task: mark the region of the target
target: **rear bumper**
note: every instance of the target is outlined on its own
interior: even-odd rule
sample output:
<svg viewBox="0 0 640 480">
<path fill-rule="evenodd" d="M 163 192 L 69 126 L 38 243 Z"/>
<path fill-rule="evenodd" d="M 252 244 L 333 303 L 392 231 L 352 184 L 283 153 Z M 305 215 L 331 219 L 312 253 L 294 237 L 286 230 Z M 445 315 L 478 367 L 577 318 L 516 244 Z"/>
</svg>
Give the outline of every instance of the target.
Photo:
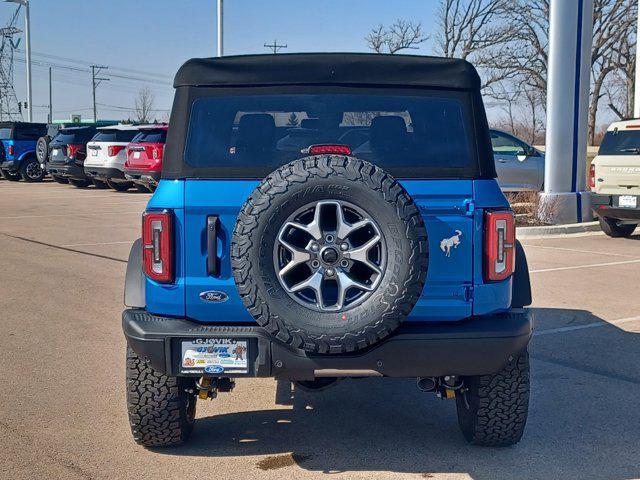
<svg viewBox="0 0 640 480">
<path fill-rule="evenodd" d="M 612 195 L 593 194 L 591 196 L 592 208 L 595 215 L 602 217 L 611 218 L 619 220 L 627 220 L 631 221 L 636 220 L 640 220 L 640 198 L 638 201 L 638 208 L 632 208 L 618 207 L 618 196 Z"/>
<path fill-rule="evenodd" d="M 124 171 L 124 175 L 126 179 L 134 182 L 139 184 L 157 186 L 160 179 L 161 173 L 160 171 L 139 170 L 129 169 L 128 168 Z"/>
<path fill-rule="evenodd" d="M 46 169 L 49 174 L 56 175 L 63 177 L 69 177 L 75 179 L 79 179 L 83 180 L 87 178 L 85 174 L 83 166 L 75 163 L 69 163 L 65 164 L 59 163 L 52 163 L 50 162 L 46 164 Z"/>
<path fill-rule="evenodd" d="M 155 316 L 141 309 L 128 309 L 123 312 L 123 330 L 128 343 L 135 352 L 156 370 L 170 376 L 201 376 L 202 372 L 181 372 L 181 340 L 218 338 L 248 340 L 248 373 L 223 376 L 238 377 L 270 377 L 293 380 L 309 380 L 324 376 L 372 376 L 407 377 L 457 375 L 464 376 L 496 373 L 515 355 L 526 347 L 532 335 L 532 312 L 527 309 L 516 309 L 506 314 L 475 318 L 454 324 L 432 325 L 404 325 L 391 336 L 373 347 L 351 355 L 327 356 L 310 355 L 279 342 L 259 326 L 209 325 L 183 319 Z"/>
<path fill-rule="evenodd" d="M 122 181 L 126 181 L 123 171 L 116 168 L 90 166 L 84 165 L 84 171 L 87 177 L 98 180 L 104 181 L 109 180 Z"/>
<path fill-rule="evenodd" d="M 14 171 L 18 169 L 20 165 L 18 161 L 16 160 L 6 160 L 0 164 L 0 169 L 8 171 Z"/>
</svg>

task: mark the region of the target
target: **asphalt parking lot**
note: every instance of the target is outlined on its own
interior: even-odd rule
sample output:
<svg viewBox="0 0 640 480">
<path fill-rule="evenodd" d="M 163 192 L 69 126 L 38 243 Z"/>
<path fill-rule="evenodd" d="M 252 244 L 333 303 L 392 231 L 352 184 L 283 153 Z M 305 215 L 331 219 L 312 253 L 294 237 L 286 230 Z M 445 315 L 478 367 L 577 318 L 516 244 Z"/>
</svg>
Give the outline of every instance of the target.
<svg viewBox="0 0 640 480">
<path fill-rule="evenodd" d="M 192 478 L 273 479 L 312 478 L 331 473 L 333 478 L 437 478 L 628 479 L 640 477 L 640 228 L 631 239 L 611 239 L 599 234 L 524 240 L 534 288 L 536 335 L 532 344 L 532 396 L 530 416 L 522 443 L 510 449 L 484 449 L 466 445 L 458 429 L 454 404 L 417 391 L 413 380 L 345 380 L 334 388 L 314 396 L 288 395 L 271 379 L 239 381 L 236 389 L 212 402 L 199 402 L 195 434 L 185 447 L 149 452 L 132 442 L 125 409 L 124 359 L 125 343 L 121 332 L 122 288 L 130 244 L 139 234 L 141 213 L 150 195 L 75 188 L 53 183 L 30 184 L 0 181 L 0 381 L 0 478 Z"/>
</svg>

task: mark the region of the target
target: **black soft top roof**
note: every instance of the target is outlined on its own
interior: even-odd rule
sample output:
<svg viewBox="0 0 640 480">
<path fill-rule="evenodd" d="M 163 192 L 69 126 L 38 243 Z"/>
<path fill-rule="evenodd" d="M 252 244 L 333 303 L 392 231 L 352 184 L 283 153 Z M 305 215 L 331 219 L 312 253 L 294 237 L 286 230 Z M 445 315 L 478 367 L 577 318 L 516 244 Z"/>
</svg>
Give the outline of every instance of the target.
<svg viewBox="0 0 640 480">
<path fill-rule="evenodd" d="M 15 127 L 28 126 L 32 125 L 46 128 L 47 124 L 45 123 L 28 122 L 16 121 L 4 121 L 0 122 L 0 127 L 6 128 Z"/>
<path fill-rule="evenodd" d="M 197 58 L 189 60 L 179 69 L 174 81 L 174 87 L 189 86 L 241 86 L 318 84 L 323 85 L 363 85 L 400 86 L 455 89 L 460 90 L 478 90 L 480 86 L 480 79 L 474 67 L 465 60 L 413 55 L 399 55 L 356 53 L 294 53 L 292 54 L 227 56 L 219 58 Z"/>
</svg>

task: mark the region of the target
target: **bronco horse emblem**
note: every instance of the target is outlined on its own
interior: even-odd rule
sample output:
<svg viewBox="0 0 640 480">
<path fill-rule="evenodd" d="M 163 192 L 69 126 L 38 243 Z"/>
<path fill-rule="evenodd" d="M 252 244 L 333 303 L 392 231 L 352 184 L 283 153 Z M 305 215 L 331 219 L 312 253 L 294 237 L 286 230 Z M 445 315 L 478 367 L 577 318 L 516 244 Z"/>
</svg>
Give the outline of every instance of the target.
<svg viewBox="0 0 640 480">
<path fill-rule="evenodd" d="M 446 257 L 450 257 L 452 247 L 453 248 L 457 248 L 460 243 L 460 237 L 462 236 L 462 232 L 459 230 L 455 230 L 455 235 L 451 236 L 453 237 L 443 239 L 440 243 L 440 249 L 442 250 Z"/>
</svg>

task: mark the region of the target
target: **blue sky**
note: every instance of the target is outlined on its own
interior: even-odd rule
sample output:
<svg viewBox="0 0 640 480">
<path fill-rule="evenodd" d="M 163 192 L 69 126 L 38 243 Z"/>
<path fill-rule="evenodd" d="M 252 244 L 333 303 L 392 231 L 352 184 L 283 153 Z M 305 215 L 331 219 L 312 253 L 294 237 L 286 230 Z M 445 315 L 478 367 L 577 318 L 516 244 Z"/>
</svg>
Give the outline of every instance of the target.
<svg viewBox="0 0 640 480">
<path fill-rule="evenodd" d="M 170 108 L 173 95 L 171 80 L 180 64 L 190 57 L 214 56 L 216 49 L 216 0 L 31 0 L 32 40 L 33 59 L 39 63 L 33 67 L 34 76 L 33 89 L 35 121 L 46 121 L 48 98 L 48 65 L 53 64 L 53 93 L 54 119 L 68 118 L 71 113 L 79 113 L 86 117 L 91 117 L 91 77 L 87 66 L 93 63 L 111 66 L 103 75 L 112 79 L 99 86 L 97 96 L 100 117 L 116 119 L 129 116 L 137 91 L 146 85 L 155 93 L 159 118 Z M 327 51 L 367 51 L 364 38 L 372 27 L 380 23 L 388 24 L 399 18 L 421 22 L 427 33 L 436 30 L 435 15 L 439 2 L 435 0 L 225 0 L 225 54 L 266 53 L 265 42 L 270 43 L 275 39 L 288 45 L 286 52 Z M 26 100 L 24 72 L 24 43 L 20 43 L 14 68 L 16 91 L 20 100 Z M 16 8 L 14 4 L 0 2 L 0 21 L 5 25 Z M 430 53 L 432 41 L 412 53 Z M 22 15 L 17 26 L 23 28 Z"/>
</svg>

